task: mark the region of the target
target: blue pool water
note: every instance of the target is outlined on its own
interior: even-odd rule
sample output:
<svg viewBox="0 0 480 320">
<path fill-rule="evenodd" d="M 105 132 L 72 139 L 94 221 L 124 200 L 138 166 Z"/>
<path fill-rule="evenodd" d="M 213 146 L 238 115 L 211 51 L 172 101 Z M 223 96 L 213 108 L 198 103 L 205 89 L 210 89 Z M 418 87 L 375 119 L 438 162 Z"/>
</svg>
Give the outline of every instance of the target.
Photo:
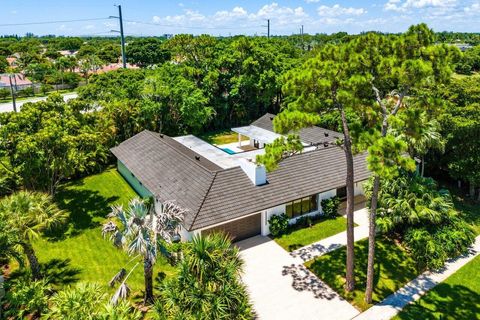
<svg viewBox="0 0 480 320">
<path fill-rule="evenodd" d="M 223 148 L 222 150 L 227 153 L 231 155 L 236 154 L 236 152 L 228 148 Z"/>
</svg>

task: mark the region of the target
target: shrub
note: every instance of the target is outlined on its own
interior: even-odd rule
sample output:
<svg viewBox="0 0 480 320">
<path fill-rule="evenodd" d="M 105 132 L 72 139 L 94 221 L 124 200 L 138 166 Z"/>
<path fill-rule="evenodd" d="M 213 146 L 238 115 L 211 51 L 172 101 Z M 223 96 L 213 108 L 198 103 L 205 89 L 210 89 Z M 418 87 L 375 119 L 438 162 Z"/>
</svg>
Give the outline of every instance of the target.
<svg viewBox="0 0 480 320">
<path fill-rule="evenodd" d="M 419 269 L 437 269 L 442 267 L 449 258 L 453 258 L 466 252 L 474 240 L 475 234 L 467 223 L 459 218 L 456 218 L 445 224 L 434 226 L 430 226 L 430 228 L 422 227 L 409 227 L 405 233 L 405 243 L 412 253 Z"/>
<path fill-rule="evenodd" d="M 50 91 L 53 91 L 54 89 L 52 85 L 46 84 L 42 84 L 40 88 L 40 90 L 43 95 L 48 95 L 46 94 Z"/>
<path fill-rule="evenodd" d="M 326 199 L 321 200 L 321 205 L 324 215 L 329 218 L 335 218 L 338 214 L 338 209 L 340 204 L 340 200 L 339 197 L 335 196 L 334 197 Z"/>
<path fill-rule="evenodd" d="M 312 225 L 314 218 L 313 218 L 310 216 L 302 216 L 296 220 L 295 226 L 304 227 L 308 227 L 312 226 Z"/>
<path fill-rule="evenodd" d="M 271 234 L 275 237 L 276 237 L 283 234 L 287 231 L 289 224 L 288 225 L 289 218 L 284 214 L 280 214 L 282 215 L 274 215 L 270 217 L 268 221 L 269 223 L 269 227 Z"/>
<path fill-rule="evenodd" d="M 0 91 L 0 99 L 5 99 L 10 96 L 11 93 L 9 89 L 3 88 L 1 88 Z"/>
<path fill-rule="evenodd" d="M 7 293 L 5 297 L 5 300 L 7 307 L 5 311 L 5 316 L 12 319 L 37 318 L 43 313 L 48 310 L 48 304 L 49 294 L 51 294 L 51 287 L 46 280 L 32 281 L 26 277 L 17 279 L 14 283 L 6 283 L 6 289 Z M 1 313 L 1 304 L 0 306 L 0 315 Z"/>
</svg>

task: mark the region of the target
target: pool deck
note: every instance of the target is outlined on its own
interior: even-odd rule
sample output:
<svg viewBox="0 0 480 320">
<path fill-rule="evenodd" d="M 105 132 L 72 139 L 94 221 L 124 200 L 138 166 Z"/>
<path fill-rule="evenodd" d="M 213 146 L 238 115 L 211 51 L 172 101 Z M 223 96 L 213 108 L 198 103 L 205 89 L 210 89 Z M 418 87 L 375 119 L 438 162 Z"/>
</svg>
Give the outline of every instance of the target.
<svg viewBox="0 0 480 320">
<path fill-rule="evenodd" d="M 258 149 L 246 152 L 240 149 L 237 142 L 215 146 L 210 144 L 199 138 L 192 135 L 186 135 L 173 138 L 174 139 L 212 162 L 225 169 L 240 166 L 239 159 L 255 159 L 256 155 L 264 153 L 264 149 Z M 237 153 L 231 155 L 221 149 L 225 148 L 227 148 Z M 242 145 L 247 145 L 249 141 L 242 141 Z"/>
</svg>

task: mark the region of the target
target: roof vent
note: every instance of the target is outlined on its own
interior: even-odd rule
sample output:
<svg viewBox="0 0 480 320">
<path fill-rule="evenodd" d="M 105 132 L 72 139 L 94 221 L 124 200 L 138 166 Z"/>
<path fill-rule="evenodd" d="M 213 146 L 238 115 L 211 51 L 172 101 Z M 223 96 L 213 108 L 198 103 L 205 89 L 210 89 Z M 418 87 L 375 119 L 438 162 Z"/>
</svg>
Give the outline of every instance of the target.
<svg viewBox="0 0 480 320">
<path fill-rule="evenodd" d="M 162 134 L 160 134 L 160 137 L 163 138 L 165 136 Z"/>
<path fill-rule="evenodd" d="M 329 145 L 329 143 L 328 142 L 324 142 L 324 147 L 328 147 Z"/>
<path fill-rule="evenodd" d="M 272 122 L 274 118 L 272 117 L 270 117 L 270 119 Z"/>
<path fill-rule="evenodd" d="M 200 161 L 200 156 L 195 156 L 195 159 L 199 161 Z"/>
<path fill-rule="evenodd" d="M 329 133 L 328 132 L 324 132 L 325 137 L 328 137 L 329 135 Z"/>
</svg>

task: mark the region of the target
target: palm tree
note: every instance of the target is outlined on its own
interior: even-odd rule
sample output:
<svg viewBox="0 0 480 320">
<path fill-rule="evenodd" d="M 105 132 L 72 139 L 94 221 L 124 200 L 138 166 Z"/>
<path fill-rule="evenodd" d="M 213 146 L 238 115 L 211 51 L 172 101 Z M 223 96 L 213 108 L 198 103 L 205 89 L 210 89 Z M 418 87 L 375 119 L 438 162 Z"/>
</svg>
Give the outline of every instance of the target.
<svg viewBox="0 0 480 320">
<path fill-rule="evenodd" d="M 23 255 L 21 251 L 20 245 L 20 241 L 16 233 L 8 225 L 6 220 L 2 219 L 0 221 L 0 267 L 3 262 L 7 262 L 11 259 L 15 259 L 19 264 L 21 266 L 23 266 Z"/>
<path fill-rule="evenodd" d="M 32 278 L 36 280 L 40 278 L 40 267 L 33 247 L 31 241 L 40 236 L 46 231 L 66 221 L 67 217 L 66 212 L 60 210 L 53 200 L 51 196 L 43 193 L 24 191 L 20 191 L 0 201 L 0 219 L 4 219 L 8 225 L 18 238 L 18 244 L 23 248 L 23 253 L 27 256 L 32 274 Z"/>
<path fill-rule="evenodd" d="M 381 187 L 378 204 L 378 215 L 377 224 L 381 232 L 389 232 L 399 227 L 410 225 L 410 226 L 421 225 L 438 224 L 447 219 L 451 219 L 457 215 L 450 194 L 445 190 L 437 190 L 437 185 L 433 179 L 412 175 L 403 174 L 394 179 L 384 180 Z"/>
<path fill-rule="evenodd" d="M 195 236 L 185 253 L 185 257 L 178 267 L 178 276 L 163 283 L 160 288 L 160 296 L 155 308 L 160 317 L 166 318 L 185 319 L 253 319 L 252 310 L 246 290 L 240 279 L 243 267 L 243 262 L 239 254 L 239 249 L 231 244 L 230 240 L 226 235 L 218 233 L 205 236 Z"/>
<path fill-rule="evenodd" d="M 109 233 L 115 245 L 124 249 L 131 255 L 140 255 L 143 259 L 145 290 L 144 303 L 153 303 L 153 266 L 156 261 L 159 249 L 162 253 L 167 254 L 165 248 L 162 244 L 162 240 L 168 242 L 176 241 L 186 211 L 172 202 L 158 203 L 158 210 L 146 201 L 136 198 L 128 204 L 126 210 L 121 206 L 114 206 L 109 217 L 114 218 L 121 224 L 121 229 L 112 221 L 107 222 L 103 227 L 102 232 L 104 236 Z M 131 272 L 127 274 L 126 269 L 122 269 L 113 278 L 110 282 L 111 287 L 118 282 L 120 285 L 112 300 L 114 304 L 121 298 L 125 298 L 129 293 L 129 289 L 126 281 Z"/>
<path fill-rule="evenodd" d="M 392 128 L 392 134 L 398 137 L 407 143 L 409 155 L 413 158 L 416 157 L 420 157 L 422 166 L 420 174 L 423 178 L 425 170 L 425 164 L 424 157 L 430 149 L 434 149 L 443 152 L 445 147 L 445 141 L 440 133 L 440 124 L 435 119 L 431 119 L 425 111 L 416 108 L 414 109 L 407 109 L 399 116 L 403 119 L 401 127 Z"/>
<path fill-rule="evenodd" d="M 102 287 L 94 283 L 82 283 L 74 287 L 67 288 L 53 295 L 50 300 L 51 304 L 49 310 L 43 316 L 47 319 L 60 319 L 81 320 L 86 318 L 93 319 L 138 320 L 142 318 L 142 313 L 133 308 L 129 302 L 123 301 L 117 305 L 108 304 L 103 302 L 106 301 L 106 295 Z"/>
</svg>

